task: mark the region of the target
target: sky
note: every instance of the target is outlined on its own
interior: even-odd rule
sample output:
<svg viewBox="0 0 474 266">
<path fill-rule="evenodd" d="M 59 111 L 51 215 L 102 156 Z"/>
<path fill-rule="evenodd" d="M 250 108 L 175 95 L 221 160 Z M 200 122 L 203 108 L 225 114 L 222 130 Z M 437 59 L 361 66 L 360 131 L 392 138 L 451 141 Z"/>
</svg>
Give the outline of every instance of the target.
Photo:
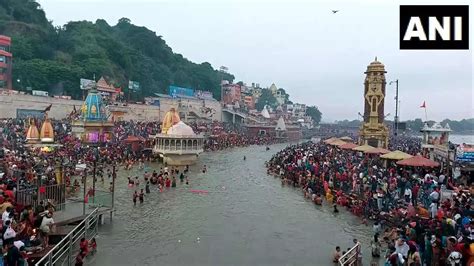
<svg viewBox="0 0 474 266">
<path fill-rule="evenodd" d="M 347 119 L 360 119 L 358 113 L 363 111 L 363 86 L 366 66 L 376 58 L 385 65 L 387 81 L 399 79 L 400 121 L 425 117 L 425 111 L 419 106 L 426 100 L 426 116 L 431 120 L 474 118 L 474 112 L 472 39 L 474 38 L 473 5 L 470 6 L 470 49 L 461 51 L 450 50 L 410 51 L 399 49 L 399 4 L 470 4 L 470 0 L 413 0 L 409 1 L 383 0 L 187 0 L 39 0 L 48 18 L 56 25 L 63 25 L 69 21 L 105 19 L 110 25 L 115 25 L 120 18 L 127 17 L 134 24 L 147 27 L 160 35 L 173 50 L 196 63 L 209 62 L 217 69 L 225 65 L 237 80 L 247 84 L 256 83 L 263 87 L 268 87 L 273 83 L 287 91 L 292 101 L 317 106 L 323 114 L 323 122 Z M 385 113 L 390 114 L 386 119 L 393 119 L 395 112 L 395 85 L 386 84 Z M 336 15 L 330 10 L 340 10 Z"/>
</svg>

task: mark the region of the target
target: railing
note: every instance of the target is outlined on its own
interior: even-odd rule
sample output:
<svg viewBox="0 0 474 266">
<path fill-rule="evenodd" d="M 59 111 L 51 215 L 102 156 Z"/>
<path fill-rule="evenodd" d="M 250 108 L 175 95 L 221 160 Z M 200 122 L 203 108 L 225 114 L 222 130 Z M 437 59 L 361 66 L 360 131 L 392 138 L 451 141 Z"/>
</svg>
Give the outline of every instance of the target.
<svg viewBox="0 0 474 266">
<path fill-rule="evenodd" d="M 56 184 L 58 185 L 43 186 L 39 187 L 37 186 L 33 186 L 29 188 L 18 190 L 15 197 L 18 204 L 25 206 L 30 204 L 34 209 L 38 205 L 40 201 L 52 200 L 54 204 L 59 206 L 65 202 L 66 198 L 66 188 L 65 184 Z"/>
<path fill-rule="evenodd" d="M 357 243 L 356 245 L 349 250 L 343 255 L 339 258 L 338 265 L 341 266 L 358 266 L 358 259 L 360 251 L 361 245 L 360 247 L 360 243 Z"/>
<path fill-rule="evenodd" d="M 79 252 L 78 248 L 81 238 L 85 238 L 89 240 L 93 238 L 97 235 L 98 231 L 98 218 L 99 220 L 98 208 L 97 208 L 91 213 L 78 225 L 35 264 L 37 266 L 69 265 L 73 265 L 75 261 L 75 253 Z"/>
</svg>

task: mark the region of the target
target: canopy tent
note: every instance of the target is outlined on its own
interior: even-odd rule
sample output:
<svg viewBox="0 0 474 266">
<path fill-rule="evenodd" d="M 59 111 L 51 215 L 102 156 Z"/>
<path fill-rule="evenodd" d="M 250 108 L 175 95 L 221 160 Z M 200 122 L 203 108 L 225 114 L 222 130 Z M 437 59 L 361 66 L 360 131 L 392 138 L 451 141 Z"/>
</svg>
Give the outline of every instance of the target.
<svg viewBox="0 0 474 266">
<path fill-rule="evenodd" d="M 348 142 L 346 142 L 342 140 L 338 139 L 330 143 L 329 144 L 329 145 L 336 146 L 338 146 L 346 144 Z"/>
<path fill-rule="evenodd" d="M 364 153 L 369 154 L 385 154 L 390 153 L 390 151 L 386 149 L 380 148 L 374 148 L 364 151 Z"/>
<path fill-rule="evenodd" d="M 353 143 L 346 143 L 344 144 L 339 146 L 339 148 L 347 150 L 351 150 L 356 147 L 358 147 L 358 145 Z"/>
<path fill-rule="evenodd" d="M 362 152 L 366 151 L 370 149 L 371 149 L 375 148 L 369 145 L 361 145 L 363 146 L 358 146 L 352 149 L 353 150 Z"/>
<path fill-rule="evenodd" d="M 380 158 L 392 160 L 402 160 L 412 158 L 413 156 L 411 155 L 398 150 L 388 153 L 381 156 L 380 157 Z"/>
<path fill-rule="evenodd" d="M 325 144 L 330 144 L 330 143 L 340 139 L 333 137 L 330 138 L 325 140 L 324 141 Z"/>
<path fill-rule="evenodd" d="M 438 167 L 439 165 L 439 163 L 429 159 L 425 158 L 420 155 L 419 155 L 414 156 L 414 157 L 398 161 L 397 164 L 400 165 L 405 166 L 424 167 Z"/>
<path fill-rule="evenodd" d="M 340 140 L 347 141 L 351 141 L 352 143 L 353 139 L 352 138 L 348 136 L 343 136 L 345 137 L 341 137 Z"/>
</svg>

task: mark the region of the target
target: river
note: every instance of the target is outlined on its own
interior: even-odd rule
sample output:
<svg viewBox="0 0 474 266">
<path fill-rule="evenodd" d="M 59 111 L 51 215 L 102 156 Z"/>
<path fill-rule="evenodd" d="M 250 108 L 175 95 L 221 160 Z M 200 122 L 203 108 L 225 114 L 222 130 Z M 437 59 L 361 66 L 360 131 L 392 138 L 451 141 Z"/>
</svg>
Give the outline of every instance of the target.
<svg viewBox="0 0 474 266">
<path fill-rule="evenodd" d="M 332 265 L 331 255 L 338 244 L 344 250 L 352 246 L 352 238 L 358 238 L 364 246 L 364 257 L 369 257 L 368 244 L 372 235 L 370 226 L 364 226 L 359 219 L 343 210 L 335 215 L 329 206 L 319 207 L 304 199 L 300 190 L 292 187 L 282 186 L 280 180 L 266 174 L 265 162 L 275 153 L 287 144 L 272 145 L 269 152 L 262 145 L 201 154 L 198 163 L 191 168 L 189 185 L 178 183 L 177 188 L 166 189 L 160 194 L 153 185 L 151 194 L 146 195 L 144 204 L 133 207 L 132 199 L 133 189 L 127 187 L 127 175 L 140 175 L 141 179 L 144 172 L 134 169 L 129 172 L 122 170 L 118 173 L 116 203 L 117 210 L 112 224 L 102 226 L 98 238 L 98 252 L 89 262 L 93 265 Z M 196 189 L 209 190 L 208 194 L 193 194 L 188 189 Z M 204 174 L 199 171 L 205 163 L 208 167 L 208 172 Z M 159 171 L 159 164 L 153 164 L 148 166 Z M 248 160 L 243 160 L 244 154 Z"/>
</svg>

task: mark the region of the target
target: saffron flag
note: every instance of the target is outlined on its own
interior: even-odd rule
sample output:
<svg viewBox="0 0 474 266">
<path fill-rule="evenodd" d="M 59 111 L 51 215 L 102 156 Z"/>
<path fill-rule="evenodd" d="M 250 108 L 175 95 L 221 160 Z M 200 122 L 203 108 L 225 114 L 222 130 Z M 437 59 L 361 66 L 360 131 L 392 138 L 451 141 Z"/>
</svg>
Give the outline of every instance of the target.
<svg viewBox="0 0 474 266">
<path fill-rule="evenodd" d="M 426 108 L 426 105 L 425 100 L 422 105 L 421 104 L 420 108 Z"/>
</svg>

